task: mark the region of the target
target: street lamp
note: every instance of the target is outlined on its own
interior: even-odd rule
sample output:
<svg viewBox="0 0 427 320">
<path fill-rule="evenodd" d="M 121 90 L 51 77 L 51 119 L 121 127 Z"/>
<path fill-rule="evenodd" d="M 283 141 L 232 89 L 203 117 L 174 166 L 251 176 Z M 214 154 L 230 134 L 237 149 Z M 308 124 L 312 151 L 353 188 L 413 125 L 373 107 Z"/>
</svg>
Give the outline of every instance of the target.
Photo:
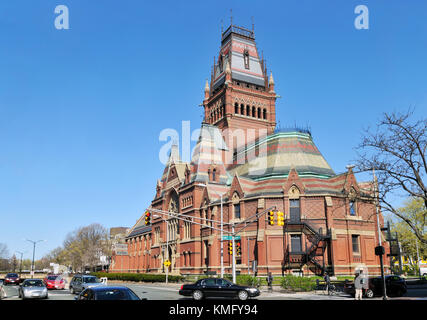
<svg viewBox="0 0 427 320">
<path fill-rule="evenodd" d="M 374 186 L 374 191 L 375 203 L 377 220 L 378 236 L 378 240 L 379 246 L 375 249 L 379 248 L 378 249 L 378 252 L 376 249 L 376 254 L 379 256 L 380 262 L 381 273 L 383 292 L 383 300 L 387 300 L 388 299 L 386 293 L 386 285 L 384 273 L 384 267 L 383 260 L 384 248 L 382 245 L 381 235 L 381 231 L 379 217 L 379 212 L 378 207 L 379 205 L 377 195 L 377 180 L 375 174 L 375 168 L 373 168 Z"/>
<path fill-rule="evenodd" d="M 166 222 L 166 261 L 169 261 L 169 249 L 168 245 L 169 235 L 169 230 L 168 221 L 167 219 L 163 219 L 161 216 L 157 215 L 153 215 L 153 217 L 157 218 L 161 218 L 162 220 Z M 168 284 L 168 274 L 169 266 L 170 265 L 166 266 L 166 284 Z"/>
<path fill-rule="evenodd" d="M 35 252 L 35 247 L 37 243 L 42 242 L 47 240 L 39 240 L 35 241 L 27 239 L 24 240 L 31 242 L 32 244 L 33 242 L 33 254 L 31 270 L 31 278 L 33 278 L 34 274 L 35 264 L 34 266 Z"/>
<path fill-rule="evenodd" d="M 212 191 L 218 195 L 220 196 L 220 205 L 221 211 L 220 216 L 221 224 L 220 231 L 221 229 L 220 238 L 221 236 L 220 245 L 220 259 L 221 267 L 220 265 L 221 273 L 221 278 L 223 278 L 224 274 L 224 258 L 223 239 L 223 195 L 227 192 L 220 194 L 213 189 L 209 191 Z M 206 186 L 207 188 L 207 184 L 202 186 Z M 233 247 L 233 251 L 234 253 L 234 249 Z"/>
</svg>

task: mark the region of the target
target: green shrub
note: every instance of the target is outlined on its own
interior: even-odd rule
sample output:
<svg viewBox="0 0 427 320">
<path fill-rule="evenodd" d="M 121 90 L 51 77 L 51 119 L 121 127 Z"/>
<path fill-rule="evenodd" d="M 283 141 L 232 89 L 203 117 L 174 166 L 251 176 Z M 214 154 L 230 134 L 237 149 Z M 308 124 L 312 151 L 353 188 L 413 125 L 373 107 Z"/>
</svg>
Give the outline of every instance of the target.
<svg viewBox="0 0 427 320">
<path fill-rule="evenodd" d="M 236 284 L 240 285 L 249 286 L 253 286 L 255 287 L 259 285 L 261 280 L 256 277 L 249 275 L 239 275 L 237 276 L 236 277 Z"/>
<path fill-rule="evenodd" d="M 305 291 L 303 292 L 315 290 L 316 285 L 316 277 L 303 277 L 291 275 L 287 275 L 282 278 L 281 283 L 282 288 L 289 290 L 296 291 Z"/>
<path fill-rule="evenodd" d="M 130 273 L 110 273 L 96 272 L 91 274 L 98 277 L 98 278 L 105 277 L 110 280 L 132 281 L 137 282 L 166 282 L 166 275 L 162 274 L 152 274 Z M 182 281 L 184 277 L 180 276 L 176 276 L 168 275 L 168 282 L 177 282 Z"/>
</svg>

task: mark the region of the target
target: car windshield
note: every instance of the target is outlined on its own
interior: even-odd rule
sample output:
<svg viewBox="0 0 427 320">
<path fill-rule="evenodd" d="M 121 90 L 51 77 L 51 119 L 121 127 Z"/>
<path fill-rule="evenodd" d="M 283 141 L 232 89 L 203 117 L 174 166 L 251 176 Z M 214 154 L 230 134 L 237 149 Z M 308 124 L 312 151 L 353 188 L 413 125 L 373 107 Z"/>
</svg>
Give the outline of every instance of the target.
<svg viewBox="0 0 427 320">
<path fill-rule="evenodd" d="M 8 273 L 6 277 L 17 277 L 19 276 L 15 273 L 9 273 L 9 275 Z"/>
<path fill-rule="evenodd" d="M 96 277 L 84 277 L 84 283 L 100 283 L 101 281 Z"/>
<path fill-rule="evenodd" d="M 49 276 L 48 275 L 47 280 L 55 280 L 59 277 L 57 276 Z"/>
<path fill-rule="evenodd" d="M 44 285 L 42 280 L 26 280 L 25 282 L 24 280 L 23 286 L 26 287 L 32 287 L 30 286 L 39 287 L 43 287 Z"/>
<path fill-rule="evenodd" d="M 127 289 L 109 289 L 105 290 L 100 290 L 96 292 L 96 300 L 139 300 L 138 296 L 131 291 Z"/>
</svg>

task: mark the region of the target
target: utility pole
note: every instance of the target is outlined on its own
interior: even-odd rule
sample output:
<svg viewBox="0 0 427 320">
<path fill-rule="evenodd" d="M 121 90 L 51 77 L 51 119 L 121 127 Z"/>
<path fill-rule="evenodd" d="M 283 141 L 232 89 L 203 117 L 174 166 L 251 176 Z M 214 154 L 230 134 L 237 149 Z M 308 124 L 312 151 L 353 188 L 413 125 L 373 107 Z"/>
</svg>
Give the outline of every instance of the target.
<svg viewBox="0 0 427 320">
<path fill-rule="evenodd" d="M 420 279 L 421 278 L 420 265 L 419 260 L 420 262 L 419 253 L 418 242 L 416 238 L 415 240 L 416 244 L 417 258 L 417 267 L 419 275 Z"/>
<path fill-rule="evenodd" d="M 35 248 L 37 243 L 40 242 L 44 241 L 46 240 L 41 240 L 35 241 L 27 239 L 25 240 L 28 241 L 32 243 L 33 243 L 33 255 L 32 259 L 31 274 L 31 278 L 35 277 L 34 276 L 35 267 L 34 263 L 35 255 Z"/>
<path fill-rule="evenodd" d="M 168 245 L 169 237 L 169 223 L 167 219 L 165 220 L 166 222 L 166 261 L 169 261 L 169 249 Z M 169 263 L 166 267 L 166 284 L 168 284 L 168 279 Z"/>
<path fill-rule="evenodd" d="M 233 283 L 236 283 L 236 267 L 235 250 L 235 233 L 234 222 L 232 225 L 232 275 Z"/>
<path fill-rule="evenodd" d="M 221 206 L 221 218 L 220 216 L 221 221 L 221 225 L 220 230 L 221 228 L 221 235 L 220 233 L 221 238 L 220 243 L 220 264 L 221 271 L 220 269 L 221 277 L 222 279 L 224 276 L 224 258 L 223 239 L 223 194 L 221 194 L 220 196 Z"/>
<path fill-rule="evenodd" d="M 381 250 L 381 252 L 376 252 L 377 255 L 379 255 L 381 272 L 383 295 L 383 300 L 387 300 L 388 299 L 386 293 L 386 286 L 384 272 L 383 256 L 384 252 L 384 247 L 382 246 L 381 235 L 381 230 L 379 218 L 379 211 L 378 207 L 379 205 L 377 195 L 377 180 L 375 174 L 375 169 L 373 169 L 374 183 L 374 189 L 375 203 L 377 220 L 378 236 L 378 241 L 379 245 L 377 248 Z"/>
</svg>

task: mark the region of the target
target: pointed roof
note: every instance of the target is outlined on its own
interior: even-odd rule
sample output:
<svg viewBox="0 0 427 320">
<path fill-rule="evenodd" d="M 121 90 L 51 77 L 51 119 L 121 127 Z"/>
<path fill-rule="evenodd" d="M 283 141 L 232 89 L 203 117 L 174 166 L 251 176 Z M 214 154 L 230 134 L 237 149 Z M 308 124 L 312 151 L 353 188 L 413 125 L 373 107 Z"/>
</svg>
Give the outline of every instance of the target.
<svg viewBox="0 0 427 320">
<path fill-rule="evenodd" d="M 216 171 L 219 176 L 218 182 L 224 184 L 228 181 L 228 176 L 222 161 L 222 151 L 227 149 L 225 142 L 218 127 L 203 123 L 201 129 L 199 138 L 194 150 L 191 163 L 192 171 L 191 181 L 195 181 L 204 182 L 209 180 L 209 169 L 214 165 L 217 171 Z"/>
<path fill-rule="evenodd" d="M 272 72 L 270 73 L 269 84 L 274 84 L 274 81 Z"/>
<path fill-rule="evenodd" d="M 230 25 L 222 35 L 221 49 L 217 63 L 214 68 L 213 91 L 225 82 L 225 73 L 229 67 L 231 70 L 232 79 L 264 87 L 265 85 L 265 76 L 256 45 L 255 40 L 254 32 L 246 28 Z M 248 59 L 249 64 L 244 60 Z M 231 64 L 227 66 L 229 62 Z"/>
</svg>

